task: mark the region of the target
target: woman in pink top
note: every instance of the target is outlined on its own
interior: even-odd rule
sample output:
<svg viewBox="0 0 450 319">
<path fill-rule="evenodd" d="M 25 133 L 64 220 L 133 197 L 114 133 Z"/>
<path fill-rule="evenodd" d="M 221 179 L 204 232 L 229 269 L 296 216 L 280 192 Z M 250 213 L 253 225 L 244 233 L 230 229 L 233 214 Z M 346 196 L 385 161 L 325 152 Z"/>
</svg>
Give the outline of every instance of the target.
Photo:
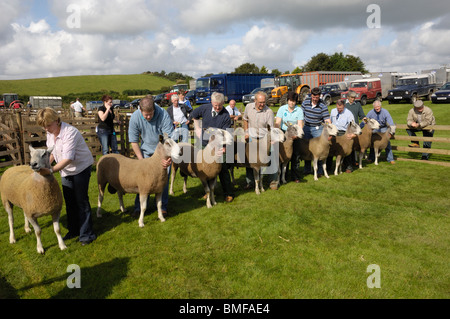
<svg viewBox="0 0 450 319">
<path fill-rule="evenodd" d="M 69 231 L 64 238 L 65 240 L 79 236 L 79 241 L 84 245 L 91 243 L 96 237 L 92 225 L 92 213 L 89 201 L 88 192 L 91 169 L 94 162 L 92 154 L 80 132 L 74 127 L 64 122 L 62 122 L 57 112 L 51 108 L 40 109 L 37 115 L 37 123 L 45 129 L 47 133 L 47 147 L 54 147 L 50 159 L 50 163 L 57 162 L 48 173 L 60 172 L 64 199 L 65 199 L 68 224 L 67 227 Z"/>
</svg>

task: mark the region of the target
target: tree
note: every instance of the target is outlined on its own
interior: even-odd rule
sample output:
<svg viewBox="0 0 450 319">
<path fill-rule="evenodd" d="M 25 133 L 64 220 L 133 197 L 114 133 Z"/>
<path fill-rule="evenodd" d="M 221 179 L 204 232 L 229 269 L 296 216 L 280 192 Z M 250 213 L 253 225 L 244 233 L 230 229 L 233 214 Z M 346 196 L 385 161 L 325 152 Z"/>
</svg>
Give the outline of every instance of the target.
<svg viewBox="0 0 450 319">
<path fill-rule="evenodd" d="M 358 71 L 364 73 L 368 73 L 368 69 L 367 71 L 364 64 L 359 57 L 356 57 L 352 55 L 346 55 L 344 56 L 342 52 L 332 54 L 331 56 L 324 53 L 320 53 L 312 57 L 302 68 L 303 72 L 318 71 Z"/>
<path fill-rule="evenodd" d="M 301 73 L 303 72 L 303 69 L 300 67 L 296 67 L 292 72 L 292 74 Z"/>
<path fill-rule="evenodd" d="M 264 66 L 262 66 L 259 72 L 260 73 L 264 74 L 268 74 L 268 71 L 266 67 Z"/>
<path fill-rule="evenodd" d="M 276 77 L 281 75 L 282 74 L 281 71 L 280 71 L 277 69 L 272 69 L 271 73 L 275 75 Z"/>
<path fill-rule="evenodd" d="M 259 73 L 260 71 L 258 67 L 255 64 L 245 63 L 238 67 L 237 67 L 233 73 L 254 74 Z"/>
</svg>

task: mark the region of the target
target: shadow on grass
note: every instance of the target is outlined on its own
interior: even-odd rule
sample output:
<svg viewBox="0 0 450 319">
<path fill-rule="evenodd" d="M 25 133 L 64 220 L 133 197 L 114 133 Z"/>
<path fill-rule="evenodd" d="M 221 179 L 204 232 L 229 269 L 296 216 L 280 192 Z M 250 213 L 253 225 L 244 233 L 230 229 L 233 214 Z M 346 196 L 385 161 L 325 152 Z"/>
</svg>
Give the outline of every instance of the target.
<svg viewBox="0 0 450 319">
<path fill-rule="evenodd" d="M 106 299 L 112 292 L 114 287 L 118 285 L 121 281 L 127 277 L 129 258 L 115 258 L 113 260 L 90 267 L 86 268 L 81 268 L 80 273 L 80 283 L 81 288 L 67 288 L 67 280 L 73 273 L 69 272 L 66 274 L 55 278 L 49 279 L 39 283 L 24 287 L 19 291 L 23 291 L 39 287 L 44 287 L 59 282 L 64 282 L 64 288 L 57 294 L 51 297 L 51 299 Z"/>
</svg>

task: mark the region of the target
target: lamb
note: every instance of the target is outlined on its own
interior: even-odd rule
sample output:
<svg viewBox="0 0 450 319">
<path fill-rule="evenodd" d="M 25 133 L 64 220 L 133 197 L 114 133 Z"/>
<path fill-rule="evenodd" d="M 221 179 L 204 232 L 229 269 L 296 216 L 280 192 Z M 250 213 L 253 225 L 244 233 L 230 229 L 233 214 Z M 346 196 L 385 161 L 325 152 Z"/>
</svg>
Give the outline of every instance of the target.
<svg viewBox="0 0 450 319">
<path fill-rule="evenodd" d="M 363 169 L 362 162 L 362 160 L 364 156 L 367 149 L 370 148 L 372 135 L 373 130 L 377 130 L 380 126 L 378 122 L 374 119 L 364 119 L 365 125 L 363 129 L 362 128 L 362 133 L 358 136 L 354 143 L 354 150 L 359 151 L 359 169 Z"/>
<path fill-rule="evenodd" d="M 189 176 L 194 178 L 198 177 L 201 181 L 205 191 L 206 197 L 206 205 L 208 209 L 216 204 L 214 192 L 217 178 L 222 168 L 222 163 L 223 153 L 218 150 L 225 146 L 231 146 L 233 143 L 233 137 L 228 131 L 216 128 L 209 128 L 205 131 L 210 137 L 209 141 L 204 149 L 200 150 L 196 148 L 190 143 L 179 143 L 183 155 L 180 161 L 173 161 L 172 166 L 173 172 L 171 176 L 169 194 L 173 195 L 173 185 L 176 172 L 180 167 L 180 174 L 184 177 L 183 192 L 187 193 L 187 179 Z"/>
<path fill-rule="evenodd" d="M 334 175 L 338 175 L 338 174 L 342 173 L 342 166 L 344 158 L 352 153 L 354 141 L 357 137 L 349 138 L 349 136 L 354 134 L 358 136 L 362 133 L 362 131 L 359 125 L 353 121 L 351 121 L 346 130 L 345 134 L 332 139 L 332 144 L 330 150 L 329 156 L 336 156 L 336 165 Z"/>
<path fill-rule="evenodd" d="M 387 146 L 389 142 L 390 138 L 390 134 L 396 133 L 395 132 L 395 127 L 391 127 L 388 123 L 386 132 L 382 133 L 377 132 L 372 134 L 371 141 L 372 147 L 374 148 L 375 156 L 375 160 L 374 164 L 378 166 L 378 159 L 380 155 L 382 150 L 384 150 Z"/>
<path fill-rule="evenodd" d="M 150 194 L 156 194 L 158 216 L 161 222 L 165 221 L 162 211 L 162 193 L 168 181 L 168 172 L 161 164 L 162 159 L 166 160 L 170 157 L 174 160 L 178 159 L 180 155 L 180 147 L 164 133 L 164 137 L 161 137 L 154 153 L 151 157 L 140 160 L 131 159 L 119 154 L 108 154 L 101 157 L 97 164 L 97 178 L 99 191 L 98 202 L 97 217 L 102 217 L 101 213 L 101 206 L 104 196 L 106 184 L 109 184 L 108 189 L 111 194 L 117 192 L 119 199 L 121 212 L 125 212 L 123 201 L 123 194 L 128 193 L 139 194 L 141 211 L 138 223 L 140 228 L 144 227 L 144 214 L 147 207 L 147 199 Z"/>
<path fill-rule="evenodd" d="M 303 129 L 297 124 L 285 123 L 288 127 L 285 133 L 285 141 L 282 143 L 280 143 L 279 150 L 279 156 L 281 167 L 278 172 L 278 180 L 285 185 L 286 181 L 285 177 L 287 166 L 292 157 L 293 153 L 293 146 L 295 137 L 300 138 L 304 136 Z"/>
<path fill-rule="evenodd" d="M 326 160 L 329 154 L 331 141 L 330 140 L 330 136 L 336 136 L 338 131 L 335 125 L 327 123 L 325 123 L 321 136 L 313 138 L 308 140 L 302 139 L 300 141 L 300 158 L 304 160 L 312 160 L 314 169 L 314 180 L 318 180 L 317 172 L 318 168 L 318 161 L 321 160 L 323 161 L 323 168 L 325 177 L 329 179 L 326 169 Z"/>
<path fill-rule="evenodd" d="M 252 139 L 249 143 L 238 141 L 235 142 L 235 153 L 233 167 L 244 167 L 251 168 L 253 171 L 255 183 L 255 193 L 258 195 L 265 191 L 262 182 L 262 174 L 260 177 L 260 168 L 269 166 L 271 157 L 270 159 L 271 144 L 283 143 L 285 139 L 283 131 L 278 128 L 272 128 L 268 134 L 259 139 Z M 236 130 L 233 134 L 240 134 L 240 132 Z"/>
<path fill-rule="evenodd" d="M 51 168 L 49 158 L 53 148 L 46 149 L 34 149 L 30 144 L 29 148 L 31 157 L 29 166 L 24 165 L 12 167 L 6 170 L 0 181 L 0 191 L 3 205 L 8 214 L 9 225 L 10 229 L 10 244 L 16 243 L 13 226 L 14 221 L 13 212 L 13 206 L 15 205 L 23 209 L 25 220 L 25 229 L 26 233 L 31 233 L 29 222 L 34 228 L 37 240 L 37 252 L 44 255 L 44 250 L 41 240 L 41 230 L 36 219 L 42 216 L 51 215 L 52 217 L 54 231 L 57 237 L 59 247 L 62 251 L 67 248 L 60 233 L 59 219 L 63 201 L 61 190 L 58 183 L 53 174 L 46 174 L 47 170 L 42 170 Z"/>
</svg>

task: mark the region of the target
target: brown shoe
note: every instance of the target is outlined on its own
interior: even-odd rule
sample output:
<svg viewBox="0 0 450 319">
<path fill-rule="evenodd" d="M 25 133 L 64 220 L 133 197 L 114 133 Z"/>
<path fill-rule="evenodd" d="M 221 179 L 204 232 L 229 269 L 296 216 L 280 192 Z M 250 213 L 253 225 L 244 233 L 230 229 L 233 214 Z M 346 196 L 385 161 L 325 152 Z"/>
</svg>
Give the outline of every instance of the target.
<svg viewBox="0 0 450 319">
<path fill-rule="evenodd" d="M 352 170 L 348 169 L 344 172 L 347 173 L 352 173 Z"/>
<path fill-rule="evenodd" d="M 420 146 L 420 145 L 416 143 L 412 143 L 408 145 L 408 147 L 419 148 Z"/>
<path fill-rule="evenodd" d="M 255 187 L 250 184 L 248 184 L 242 188 L 245 190 L 249 190 L 254 188 Z"/>
<path fill-rule="evenodd" d="M 390 164 L 395 165 L 396 164 L 395 161 L 390 161 Z"/>
<path fill-rule="evenodd" d="M 168 217 L 168 212 L 164 210 L 161 211 L 164 218 Z"/>
<path fill-rule="evenodd" d="M 226 196 L 225 201 L 225 202 L 230 203 L 234 200 L 234 197 L 230 196 Z"/>
<path fill-rule="evenodd" d="M 278 184 L 276 183 L 271 183 L 270 185 L 270 189 L 274 190 L 278 190 Z"/>
</svg>

